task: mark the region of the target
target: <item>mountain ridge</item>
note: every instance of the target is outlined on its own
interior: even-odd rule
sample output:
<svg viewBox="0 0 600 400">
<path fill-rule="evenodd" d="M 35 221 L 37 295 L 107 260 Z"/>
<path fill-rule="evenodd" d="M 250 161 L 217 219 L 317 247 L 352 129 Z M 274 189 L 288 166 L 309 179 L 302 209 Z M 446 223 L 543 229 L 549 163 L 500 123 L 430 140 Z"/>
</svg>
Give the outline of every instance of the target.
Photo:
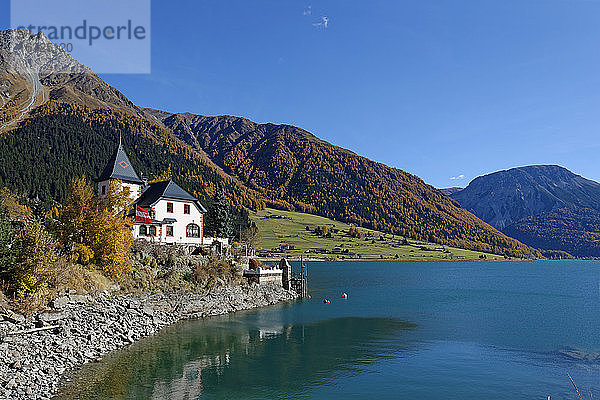
<svg viewBox="0 0 600 400">
<path fill-rule="evenodd" d="M 532 165 L 499 171 L 477 177 L 462 191 L 450 195 L 465 208 L 510 236 L 533 247 L 545 250 L 560 250 L 579 257 L 600 257 L 600 183 L 580 176 L 559 165 Z"/>
<path fill-rule="evenodd" d="M 194 147 L 201 149 L 227 173 L 238 178 L 249 187 L 263 194 L 268 204 L 279 208 L 294 209 L 402 235 L 435 242 L 478 247 L 474 240 L 466 239 L 469 234 L 485 236 L 488 242 L 503 241 L 502 234 L 463 211 L 440 191 L 425 183 L 416 176 L 396 168 L 392 168 L 320 139 L 307 131 L 287 124 L 259 124 L 241 117 L 223 116 L 212 117 L 185 113 L 167 115 L 161 112 L 162 121 L 182 140 Z M 487 251 L 500 247 L 497 242 L 487 247 Z"/>
<path fill-rule="evenodd" d="M 464 189 L 460 187 L 449 187 L 447 188 L 440 188 L 439 190 L 446 195 L 449 196 L 462 190 Z"/>
<path fill-rule="evenodd" d="M 573 173 L 565 168 L 557 165 L 533 165 L 529 166 L 512 168 L 484 175 L 476 178 L 464 189 L 450 196 L 465 208 L 500 230 L 505 227 L 526 217 L 557 209 L 573 206 L 600 209 L 600 184 Z"/>
<path fill-rule="evenodd" d="M 227 194 L 235 205 L 255 207 L 265 203 L 280 208 L 306 211 L 419 239 L 471 249 L 515 256 L 539 256 L 536 251 L 506 236 L 459 207 L 440 191 L 426 184 L 417 176 L 370 160 L 351 151 L 321 140 L 306 130 L 285 124 L 259 124 L 242 117 L 224 116 L 209 117 L 186 113 L 179 114 L 138 107 L 92 72 L 86 71 L 80 74 L 41 74 L 39 81 L 42 93 L 55 93 L 31 109 L 43 111 L 33 114 L 36 126 L 50 136 L 58 151 L 70 154 L 65 146 L 69 136 L 84 132 L 95 137 L 98 143 L 115 136 L 117 130 L 124 129 L 126 142 L 140 143 L 131 148 L 132 160 L 143 160 L 142 148 L 162 159 L 144 161 L 146 170 L 166 169 L 165 160 L 173 160 L 177 174 L 200 196 L 205 198 L 211 194 L 202 185 L 207 177 L 229 182 Z M 27 148 L 21 141 L 27 138 L 27 146 L 35 146 L 30 125 L 20 123 L 20 129 L 12 129 L 7 140 L 12 140 L 17 147 Z M 194 165 L 201 165 L 190 154 L 194 152 L 202 162 L 202 175 L 195 177 Z M 0 177 L 12 185 L 19 185 L 6 170 Z M 71 154 L 66 161 L 72 164 L 82 158 L 82 154 Z M 9 146 L 3 146 L 9 158 L 19 157 Z M 20 33 L 24 42 L 40 39 Z M 41 185 L 48 185 L 36 175 L 30 179 Z M 53 185 L 64 186 L 65 177 L 56 171 L 62 180 Z M 5 64 L 0 66 L 7 74 L 14 73 Z M 69 170 L 78 170 L 75 164 L 69 166 Z M 48 164 L 47 168 L 54 170 L 57 166 Z M 41 153 L 50 160 L 51 154 Z M 161 147 L 164 155 L 159 157 Z M 81 147 L 86 153 L 91 150 Z"/>
</svg>

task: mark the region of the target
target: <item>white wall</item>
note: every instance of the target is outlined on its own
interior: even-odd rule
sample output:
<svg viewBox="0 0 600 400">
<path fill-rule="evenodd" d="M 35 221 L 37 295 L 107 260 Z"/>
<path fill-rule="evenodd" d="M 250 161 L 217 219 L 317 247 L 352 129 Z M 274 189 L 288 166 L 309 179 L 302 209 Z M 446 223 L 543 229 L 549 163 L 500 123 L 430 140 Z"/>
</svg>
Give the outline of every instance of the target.
<svg viewBox="0 0 600 400">
<path fill-rule="evenodd" d="M 166 217 L 178 220 L 172 224 L 157 226 L 157 236 L 153 239 L 157 242 L 168 243 L 192 244 L 203 245 L 203 215 L 197 207 L 194 202 L 188 201 L 162 199 L 151 209 L 155 212 L 154 220 L 163 221 Z M 200 236 L 197 238 L 186 237 L 186 232 L 187 224 L 196 223 L 200 229 Z M 141 224 L 137 223 L 134 226 L 134 238 L 139 238 L 139 228 Z M 173 237 L 166 236 L 167 226 L 173 226 Z M 173 213 L 167 213 L 167 202 L 173 203 Z M 184 204 L 190 205 L 190 214 L 184 214 Z M 149 237 L 142 237 L 148 240 Z"/>
<path fill-rule="evenodd" d="M 122 187 L 125 188 L 125 187 L 129 188 L 129 197 L 132 203 L 141 196 L 141 185 L 132 183 L 122 182 Z M 109 190 L 110 180 L 106 180 L 98 183 L 97 193 L 100 198 L 105 197 Z M 105 188 L 105 195 L 102 194 L 102 189 L 103 185 Z"/>
</svg>

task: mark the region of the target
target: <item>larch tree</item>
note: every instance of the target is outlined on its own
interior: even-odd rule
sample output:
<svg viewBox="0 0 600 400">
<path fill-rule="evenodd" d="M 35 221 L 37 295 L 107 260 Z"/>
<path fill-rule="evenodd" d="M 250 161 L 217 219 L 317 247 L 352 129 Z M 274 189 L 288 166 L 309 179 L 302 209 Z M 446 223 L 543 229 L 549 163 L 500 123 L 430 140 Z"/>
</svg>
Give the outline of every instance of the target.
<svg viewBox="0 0 600 400">
<path fill-rule="evenodd" d="M 133 238 L 131 230 L 131 222 L 127 215 L 129 201 L 129 188 L 123 188 L 120 182 L 116 181 L 112 181 L 105 199 L 100 201 L 96 218 L 93 219 L 94 223 L 91 230 L 91 235 L 92 239 L 91 244 L 97 261 L 107 276 L 119 278 L 123 274 L 131 271 L 131 247 L 133 242 Z"/>
<path fill-rule="evenodd" d="M 36 220 L 27 224 L 20 236 L 21 245 L 17 261 L 11 269 L 10 273 L 12 285 L 17 297 L 27 297 L 35 294 L 43 288 L 47 286 L 49 280 L 53 277 L 54 271 L 53 267 L 58 258 L 57 249 L 58 245 L 56 241 L 46 230 L 42 222 L 38 220 Z"/>
<path fill-rule="evenodd" d="M 129 200 L 129 188 L 123 188 L 119 181 L 112 181 L 105 198 L 98 198 L 89 182 L 82 177 L 73 181 L 65 206 L 61 210 L 61 214 L 59 218 L 59 235 L 66 246 L 73 247 L 76 253 L 90 254 L 93 262 L 97 266 L 109 277 L 118 278 L 124 273 L 130 271 L 131 265 L 131 248 L 133 241 L 131 230 L 131 222 L 127 215 Z"/>
</svg>

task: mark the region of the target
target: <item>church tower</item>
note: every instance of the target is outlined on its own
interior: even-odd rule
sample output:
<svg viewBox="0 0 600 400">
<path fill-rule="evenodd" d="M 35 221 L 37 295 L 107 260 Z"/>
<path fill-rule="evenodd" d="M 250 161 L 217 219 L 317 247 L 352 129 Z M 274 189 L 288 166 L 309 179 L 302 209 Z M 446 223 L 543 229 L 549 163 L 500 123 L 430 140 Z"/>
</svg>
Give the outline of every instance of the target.
<svg viewBox="0 0 600 400">
<path fill-rule="evenodd" d="M 142 186 L 144 183 L 139 177 L 132 165 L 124 149 L 120 139 L 118 148 L 96 181 L 98 185 L 98 197 L 105 197 L 108 192 L 110 183 L 115 180 L 120 180 L 123 187 L 128 187 L 130 192 L 130 198 L 133 203 L 141 194 Z"/>
</svg>

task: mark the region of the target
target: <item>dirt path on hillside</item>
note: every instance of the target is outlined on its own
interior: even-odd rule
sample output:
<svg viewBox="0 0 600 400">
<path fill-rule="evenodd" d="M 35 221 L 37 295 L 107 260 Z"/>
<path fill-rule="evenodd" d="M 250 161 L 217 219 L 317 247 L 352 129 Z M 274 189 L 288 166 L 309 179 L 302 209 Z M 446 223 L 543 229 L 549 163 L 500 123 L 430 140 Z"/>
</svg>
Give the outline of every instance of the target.
<svg viewBox="0 0 600 400">
<path fill-rule="evenodd" d="M 31 69 L 27 69 L 25 76 L 28 86 L 31 90 L 31 95 L 26 104 L 19 111 L 16 117 L 0 126 L 0 132 L 4 131 L 10 128 L 20 121 L 34 106 L 43 104 L 47 101 L 46 94 L 40 81 L 39 74 L 38 72 Z M 0 108 L 4 107 L 10 100 L 6 101 L 3 96 L 1 96 L 3 104 Z M 40 101 L 37 103 L 38 97 L 40 97 Z"/>
</svg>

